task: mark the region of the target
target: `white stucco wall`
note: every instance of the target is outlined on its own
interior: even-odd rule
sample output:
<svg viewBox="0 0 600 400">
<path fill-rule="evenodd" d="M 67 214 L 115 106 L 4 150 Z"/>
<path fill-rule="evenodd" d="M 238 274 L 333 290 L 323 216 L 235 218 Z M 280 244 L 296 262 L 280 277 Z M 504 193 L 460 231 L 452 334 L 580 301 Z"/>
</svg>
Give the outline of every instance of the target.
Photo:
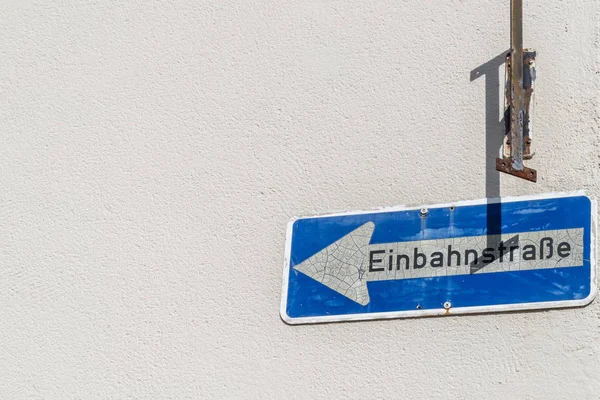
<svg viewBox="0 0 600 400">
<path fill-rule="evenodd" d="M 7 0 L 0 7 L 0 397 L 4 399 L 343 399 L 536 399 L 600 399 L 600 301 L 585 308 L 542 312 L 302 326 L 286 326 L 278 316 L 286 225 L 291 216 L 404 204 L 416 205 L 501 195 L 519 195 L 583 189 L 599 197 L 598 35 L 599 7 L 595 0 L 525 2 L 525 44 L 538 50 L 536 157 L 529 165 L 540 171 L 537 185 L 502 175 L 500 184 L 490 162 L 497 139 L 493 112 L 486 115 L 486 77 L 471 80 L 471 72 L 509 49 L 509 1 L 481 0 L 218 1 L 38 2 Z M 487 88 L 490 104 L 498 97 L 493 81 Z"/>
</svg>

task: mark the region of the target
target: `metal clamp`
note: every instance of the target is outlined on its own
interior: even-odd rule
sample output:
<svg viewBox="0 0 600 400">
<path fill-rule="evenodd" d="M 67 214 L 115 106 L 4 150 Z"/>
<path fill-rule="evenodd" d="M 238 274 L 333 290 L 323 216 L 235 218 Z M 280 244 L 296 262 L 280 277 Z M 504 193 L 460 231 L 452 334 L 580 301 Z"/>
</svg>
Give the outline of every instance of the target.
<svg viewBox="0 0 600 400">
<path fill-rule="evenodd" d="M 534 87 L 536 76 L 536 51 L 523 49 L 523 0 L 511 0 L 511 53 L 507 55 L 506 70 L 507 80 L 505 101 L 506 109 L 505 115 L 506 127 L 506 136 L 503 147 L 502 158 L 497 159 L 496 170 L 534 182 L 537 182 L 537 171 L 523 166 L 523 160 L 530 160 L 534 154 L 531 149 L 533 134 L 533 123 Z"/>
</svg>

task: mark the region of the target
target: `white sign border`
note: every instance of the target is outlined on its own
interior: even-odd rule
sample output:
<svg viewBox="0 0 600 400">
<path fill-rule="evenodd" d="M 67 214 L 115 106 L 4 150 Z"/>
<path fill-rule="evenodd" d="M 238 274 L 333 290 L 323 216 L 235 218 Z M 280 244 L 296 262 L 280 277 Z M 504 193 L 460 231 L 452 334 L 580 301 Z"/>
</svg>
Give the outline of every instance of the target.
<svg viewBox="0 0 600 400">
<path fill-rule="evenodd" d="M 533 310 L 580 307 L 590 304 L 597 295 L 596 266 L 597 200 L 589 196 L 583 191 L 573 191 L 524 196 L 519 196 L 461 201 L 450 203 L 420 206 L 400 206 L 367 210 L 335 213 L 323 215 L 296 217 L 292 218 L 288 224 L 286 234 L 284 267 L 283 272 L 280 316 L 284 322 L 291 325 L 353 321 L 359 321 L 407 318 L 488 313 Z M 442 307 L 438 309 L 399 311 L 372 313 L 293 318 L 287 315 L 288 284 L 290 269 L 292 233 L 294 223 L 299 219 L 312 218 L 321 218 L 337 216 L 371 214 L 399 211 L 416 210 L 423 208 L 437 208 L 487 204 L 504 203 L 533 200 L 574 197 L 585 196 L 591 201 L 591 228 L 590 267 L 591 271 L 590 293 L 585 299 L 548 302 L 522 303 L 503 305 L 464 307 L 453 307 L 447 310 Z"/>
</svg>

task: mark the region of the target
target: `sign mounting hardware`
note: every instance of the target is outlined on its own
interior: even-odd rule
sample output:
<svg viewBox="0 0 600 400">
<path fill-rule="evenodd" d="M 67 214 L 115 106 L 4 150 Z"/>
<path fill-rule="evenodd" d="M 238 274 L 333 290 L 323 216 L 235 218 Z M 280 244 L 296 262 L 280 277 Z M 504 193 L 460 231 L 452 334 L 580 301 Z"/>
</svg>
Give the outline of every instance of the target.
<svg viewBox="0 0 600 400">
<path fill-rule="evenodd" d="M 506 102 L 508 106 L 504 116 L 507 122 L 506 136 L 501 158 L 497 158 L 496 170 L 533 182 L 537 182 L 537 171 L 524 166 L 523 160 L 528 160 L 532 158 L 531 146 L 533 133 L 532 124 L 534 101 L 534 85 L 536 77 L 536 51 L 529 49 L 523 49 L 523 0 L 511 0 L 511 52 L 507 55 L 506 70 L 507 79 Z"/>
</svg>

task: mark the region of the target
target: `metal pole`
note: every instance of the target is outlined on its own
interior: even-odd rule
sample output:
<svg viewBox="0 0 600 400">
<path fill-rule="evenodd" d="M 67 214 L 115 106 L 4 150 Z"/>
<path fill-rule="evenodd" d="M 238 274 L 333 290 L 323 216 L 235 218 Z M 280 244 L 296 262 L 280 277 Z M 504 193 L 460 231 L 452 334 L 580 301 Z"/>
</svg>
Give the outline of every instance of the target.
<svg viewBox="0 0 600 400">
<path fill-rule="evenodd" d="M 511 131 L 510 145 L 511 161 L 513 169 L 520 171 L 524 169 L 523 162 L 523 135 L 524 113 L 523 67 L 523 0 L 511 0 L 511 46 L 512 50 L 511 55 L 511 118 L 510 133 Z"/>
</svg>

